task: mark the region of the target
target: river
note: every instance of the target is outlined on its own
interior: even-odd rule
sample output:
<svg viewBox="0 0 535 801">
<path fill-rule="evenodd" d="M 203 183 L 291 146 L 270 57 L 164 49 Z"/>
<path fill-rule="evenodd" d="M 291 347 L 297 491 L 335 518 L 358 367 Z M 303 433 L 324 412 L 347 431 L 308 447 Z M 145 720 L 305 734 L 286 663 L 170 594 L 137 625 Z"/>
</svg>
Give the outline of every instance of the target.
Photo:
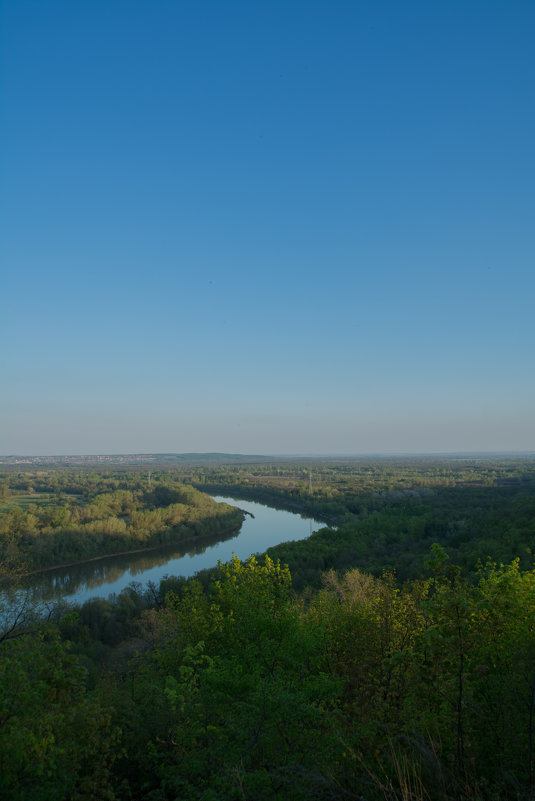
<svg viewBox="0 0 535 801">
<path fill-rule="evenodd" d="M 246 559 L 252 554 L 262 553 L 268 548 L 285 541 L 304 539 L 313 531 L 322 528 L 325 524 L 292 512 L 272 508 L 259 503 L 215 496 L 216 501 L 223 501 L 244 510 L 255 516 L 246 515 L 242 527 L 223 538 L 204 538 L 197 543 L 184 546 L 169 546 L 142 553 L 106 557 L 98 560 L 47 571 L 31 577 L 31 584 L 36 600 L 46 601 L 61 597 L 70 602 L 81 603 L 95 596 L 106 597 L 113 593 L 117 594 L 134 581 L 145 584 L 151 581 L 157 585 L 165 575 L 191 576 L 202 569 L 214 567 L 220 559 L 224 562 L 230 560 L 235 553 L 240 559 Z"/>
</svg>

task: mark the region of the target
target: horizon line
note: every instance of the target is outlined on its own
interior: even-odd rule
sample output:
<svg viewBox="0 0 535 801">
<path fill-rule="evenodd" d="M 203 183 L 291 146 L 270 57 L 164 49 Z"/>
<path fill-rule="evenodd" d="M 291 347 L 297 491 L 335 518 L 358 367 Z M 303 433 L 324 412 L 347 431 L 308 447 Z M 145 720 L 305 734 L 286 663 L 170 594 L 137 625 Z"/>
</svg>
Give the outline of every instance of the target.
<svg viewBox="0 0 535 801">
<path fill-rule="evenodd" d="M 308 452 L 266 453 L 248 453 L 228 451 L 149 451 L 115 452 L 41 453 L 8 453 L 0 454 L 0 459 L 33 458 L 88 458 L 139 457 L 206 456 L 257 458 L 353 458 L 392 456 L 473 456 L 496 455 L 517 455 L 522 456 L 531 455 L 535 456 L 535 450 L 500 449 L 496 450 L 408 451 L 377 451 L 355 452 Z"/>
</svg>

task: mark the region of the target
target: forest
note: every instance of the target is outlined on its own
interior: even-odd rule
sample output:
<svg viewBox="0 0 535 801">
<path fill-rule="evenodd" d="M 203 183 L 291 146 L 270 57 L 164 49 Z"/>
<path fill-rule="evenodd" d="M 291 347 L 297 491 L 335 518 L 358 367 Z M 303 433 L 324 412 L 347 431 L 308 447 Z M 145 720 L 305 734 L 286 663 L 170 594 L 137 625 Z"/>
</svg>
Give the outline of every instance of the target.
<svg viewBox="0 0 535 801">
<path fill-rule="evenodd" d="M 44 471 L 36 473 L 0 473 L 0 554 L 3 562 L 17 563 L 19 570 L 24 568 L 29 572 L 58 565 L 73 563 L 109 554 L 155 548 L 162 545 L 181 543 L 239 528 L 243 519 L 242 513 L 234 507 L 215 503 L 210 496 L 177 481 L 176 477 L 164 474 L 156 480 L 127 473 L 109 474 L 90 472 L 74 474 L 68 471 Z"/>
<path fill-rule="evenodd" d="M 462 457 L 442 459 L 283 460 L 254 464 L 151 466 L 150 488 L 146 468 L 9 468 L 2 473 L 0 515 L 5 586 L 0 644 L 0 797 L 5 799 L 212 800 L 311 799 L 489 801 L 535 799 L 535 458 Z M 9 605 L 8 594 L 29 566 L 56 560 L 66 531 L 70 531 L 72 555 L 85 537 L 104 536 L 103 523 L 122 519 L 128 541 L 157 543 L 185 524 L 195 533 L 242 518 L 228 506 L 216 514 L 208 494 L 218 492 L 311 513 L 326 526 L 306 540 L 282 544 L 242 562 L 237 559 L 189 579 L 168 576 L 159 586 L 134 584 L 111 599 L 95 598 L 78 607 L 60 602 L 38 612 L 19 590 L 16 604 Z M 189 508 L 190 519 L 172 517 L 175 505 Z M 51 545 L 46 557 L 39 556 L 39 538 Z"/>
</svg>

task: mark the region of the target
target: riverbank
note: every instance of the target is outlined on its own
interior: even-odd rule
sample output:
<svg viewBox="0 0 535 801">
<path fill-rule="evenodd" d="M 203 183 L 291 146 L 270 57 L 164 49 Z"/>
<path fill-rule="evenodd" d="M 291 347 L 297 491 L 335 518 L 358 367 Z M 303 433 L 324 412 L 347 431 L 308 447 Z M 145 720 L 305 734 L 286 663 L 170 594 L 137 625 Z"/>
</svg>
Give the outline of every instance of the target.
<svg viewBox="0 0 535 801">
<path fill-rule="evenodd" d="M 193 483 L 192 486 L 210 496 L 227 496 L 234 500 L 247 500 L 279 510 L 309 516 L 329 526 L 337 526 L 342 522 L 331 515 L 326 514 L 317 508 L 317 504 L 307 503 L 261 487 L 250 487 L 242 485 L 208 484 Z"/>
<path fill-rule="evenodd" d="M 167 548 L 182 545 L 189 545 L 214 538 L 214 532 L 213 532 L 173 542 L 169 542 L 144 548 L 123 551 L 103 554 L 85 559 L 81 560 L 67 562 L 62 564 L 54 565 L 21 574 L 21 577 L 26 578 L 35 575 L 40 575 L 51 571 L 89 564 L 93 562 L 103 560 L 109 558 L 116 558 L 133 555 L 153 552 Z M 239 531 L 241 525 L 226 528 L 217 532 L 217 536 L 223 538 L 234 531 Z M 253 518 L 255 516 L 250 513 L 240 509 L 238 510 L 243 513 L 242 524 L 246 514 L 250 514 Z"/>
<path fill-rule="evenodd" d="M 263 554 L 268 549 L 284 541 L 297 541 L 308 537 L 312 526 L 316 529 L 323 527 L 321 522 L 304 518 L 300 515 L 244 500 L 240 502 L 227 497 L 223 500 L 230 505 L 242 507 L 242 512 L 248 512 L 240 527 L 227 525 L 223 532 L 201 537 L 189 538 L 173 545 L 139 547 L 128 550 L 116 548 L 117 557 L 107 553 L 98 558 L 91 557 L 86 560 L 64 560 L 55 568 L 42 569 L 26 578 L 25 582 L 32 586 L 35 596 L 42 601 L 63 598 L 73 603 L 81 604 L 93 597 L 107 597 L 111 594 L 118 594 L 133 582 L 151 583 L 158 586 L 162 579 L 171 576 L 191 577 L 197 573 L 217 566 L 218 562 L 228 562 L 235 556 L 242 560 L 248 559 L 252 554 Z"/>
</svg>

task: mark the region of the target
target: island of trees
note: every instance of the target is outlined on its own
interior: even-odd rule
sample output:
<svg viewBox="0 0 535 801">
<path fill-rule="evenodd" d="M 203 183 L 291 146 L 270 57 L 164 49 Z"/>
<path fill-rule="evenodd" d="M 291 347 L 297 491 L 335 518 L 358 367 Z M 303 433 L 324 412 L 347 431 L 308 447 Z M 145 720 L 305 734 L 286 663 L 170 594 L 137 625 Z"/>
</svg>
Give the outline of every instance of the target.
<svg viewBox="0 0 535 801">
<path fill-rule="evenodd" d="M 158 545 L 177 536 L 199 536 L 240 522 L 240 511 L 215 504 L 205 492 L 218 492 L 311 513 L 326 525 L 306 541 L 283 544 L 243 562 L 236 560 L 190 579 L 169 576 L 157 586 L 132 585 L 114 599 L 94 599 L 77 608 L 60 602 L 39 615 L 21 599 L 10 607 L 5 593 L 0 645 L 0 798 L 11 799 L 193 800 L 336 799 L 427 801 L 489 801 L 535 799 L 535 458 L 478 458 L 423 460 L 300 460 L 152 465 L 150 481 L 145 466 L 7 466 L 2 474 L 1 533 L 4 573 L 11 575 L 93 553 Z"/>
<path fill-rule="evenodd" d="M 0 552 L 4 564 L 10 562 L 31 571 L 82 561 L 111 554 L 154 548 L 164 545 L 188 542 L 239 528 L 244 516 L 237 508 L 215 502 L 210 496 L 178 481 L 174 475 L 160 474 L 153 481 L 151 476 L 123 473 L 73 472 L 58 470 L 33 473 L 4 473 L 0 480 Z"/>
</svg>

